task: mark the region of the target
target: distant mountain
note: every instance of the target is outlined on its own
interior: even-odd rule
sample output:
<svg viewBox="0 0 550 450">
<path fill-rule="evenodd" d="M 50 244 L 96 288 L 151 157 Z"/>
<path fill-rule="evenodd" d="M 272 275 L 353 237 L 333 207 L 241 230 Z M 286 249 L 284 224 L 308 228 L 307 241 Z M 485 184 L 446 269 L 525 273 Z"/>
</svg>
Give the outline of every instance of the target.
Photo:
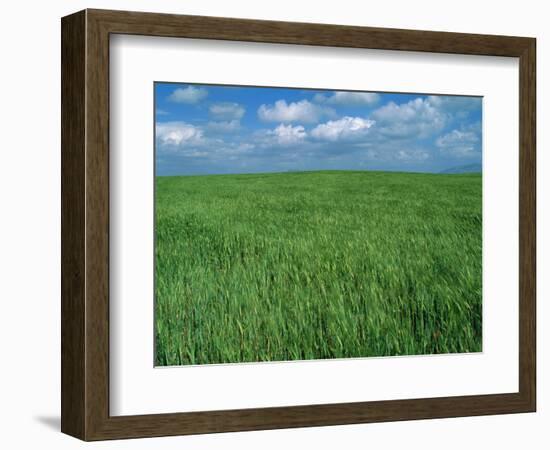
<svg viewBox="0 0 550 450">
<path fill-rule="evenodd" d="M 438 173 L 445 174 L 450 174 L 473 173 L 478 173 L 482 172 L 482 168 L 481 164 L 480 164 L 474 163 L 476 164 L 471 164 L 459 166 L 457 166 L 450 168 L 444 170 Z"/>
</svg>

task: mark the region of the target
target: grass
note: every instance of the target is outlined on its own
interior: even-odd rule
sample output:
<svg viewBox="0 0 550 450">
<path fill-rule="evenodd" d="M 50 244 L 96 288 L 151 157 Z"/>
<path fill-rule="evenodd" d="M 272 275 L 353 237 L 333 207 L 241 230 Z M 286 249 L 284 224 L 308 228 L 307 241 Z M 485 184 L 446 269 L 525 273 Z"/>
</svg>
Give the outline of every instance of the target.
<svg viewBox="0 0 550 450">
<path fill-rule="evenodd" d="M 480 174 L 447 175 L 354 171 L 323 171 L 295 173 L 166 177 L 156 178 L 156 365 L 175 365 L 428 354 L 482 351 L 482 186 Z"/>
</svg>

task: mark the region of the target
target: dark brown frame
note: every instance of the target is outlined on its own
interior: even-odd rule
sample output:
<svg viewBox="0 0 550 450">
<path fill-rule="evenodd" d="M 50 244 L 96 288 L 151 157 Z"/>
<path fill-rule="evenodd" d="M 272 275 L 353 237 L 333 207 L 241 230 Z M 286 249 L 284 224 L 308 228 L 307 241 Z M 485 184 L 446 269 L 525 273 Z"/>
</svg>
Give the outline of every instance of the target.
<svg viewBox="0 0 550 450">
<path fill-rule="evenodd" d="M 536 410 L 536 209 L 535 112 L 536 39 L 530 38 L 343 26 L 98 10 L 87 10 L 62 18 L 62 376 L 62 431 L 84 440 L 98 440 L 300 427 L 526 412 Z M 126 34 L 359 48 L 514 57 L 519 58 L 520 99 L 518 107 L 520 122 L 519 156 L 520 163 L 519 226 L 519 392 L 503 394 L 296 406 L 251 409 L 130 416 L 109 416 L 109 43 L 109 35 Z"/>
</svg>

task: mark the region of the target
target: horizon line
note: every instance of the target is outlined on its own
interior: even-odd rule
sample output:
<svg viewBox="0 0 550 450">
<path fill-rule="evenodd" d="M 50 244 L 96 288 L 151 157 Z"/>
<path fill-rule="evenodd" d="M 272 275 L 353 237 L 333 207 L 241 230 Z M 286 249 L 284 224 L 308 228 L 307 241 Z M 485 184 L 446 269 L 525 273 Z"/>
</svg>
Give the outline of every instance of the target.
<svg viewBox="0 0 550 450">
<path fill-rule="evenodd" d="M 482 175 L 482 170 L 475 171 L 455 172 L 447 172 L 448 170 L 452 170 L 454 168 L 451 168 L 436 172 L 413 171 L 393 170 L 363 169 L 324 169 L 302 170 L 273 171 L 261 172 L 241 172 L 219 173 L 178 174 L 168 175 L 155 174 L 155 177 L 191 177 L 214 176 L 250 175 L 266 175 L 289 174 L 314 173 L 329 172 L 357 172 L 392 173 L 396 173 L 426 175 Z"/>
</svg>

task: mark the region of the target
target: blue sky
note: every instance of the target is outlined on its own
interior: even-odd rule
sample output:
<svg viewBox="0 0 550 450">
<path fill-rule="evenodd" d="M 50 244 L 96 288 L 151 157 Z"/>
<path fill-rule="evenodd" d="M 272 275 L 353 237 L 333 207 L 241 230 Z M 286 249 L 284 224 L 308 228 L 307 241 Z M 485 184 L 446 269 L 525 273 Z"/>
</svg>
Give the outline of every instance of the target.
<svg viewBox="0 0 550 450">
<path fill-rule="evenodd" d="M 481 165 L 481 137 L 482 101 L 481 97 L 385 93 L 210 85 L 178 83 L 155 83 L 155 107 L 156 165 L 157 175 L 185 175 L 297 171 L 334 169 L 343 170 L 376 170 L 436 172 L 463 165 Z"/>
</svg>

